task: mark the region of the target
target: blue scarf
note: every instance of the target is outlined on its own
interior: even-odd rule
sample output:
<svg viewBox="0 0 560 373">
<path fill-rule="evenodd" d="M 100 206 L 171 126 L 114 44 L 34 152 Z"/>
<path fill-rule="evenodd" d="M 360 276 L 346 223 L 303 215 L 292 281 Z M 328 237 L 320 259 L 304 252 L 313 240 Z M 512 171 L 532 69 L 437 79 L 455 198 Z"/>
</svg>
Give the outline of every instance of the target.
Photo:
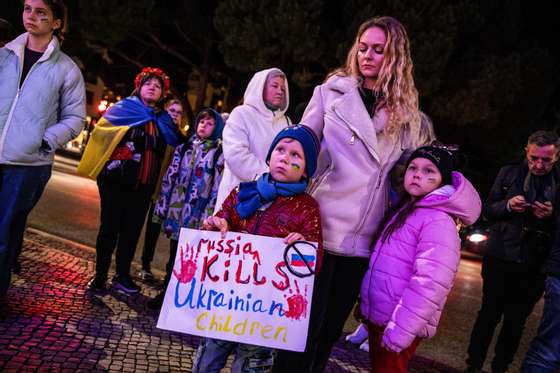
<svg viewBox="0 0 560 373">
<path fill-rule="evenodd" d="M 165 110 L 155 111 L 153 107 L 146 106 L 137 96 L 131 96 L 121 100 L 109 108 L 104 115 L 105 119 L 115 126 L 125 126 L 134 127 L 142 125 L 152 121 L 156 124 L 165 142 L 172 146 L 176 146 L 181 143 L 181 138 L 177 128 L 169 115 Z"/>
<path fill-rule="evenodd" d="M 236 209 L 242 219 L 246 219 L 253 215 L 261 206 L 273 201 L 279 196 L 288 197 L 304 193 L 307 187 L 307 180 L 302 181 L 295 183 L 283 183 L 275 181 L 271 178 L 270 173 L 264 173 L 256 181 L 248 182 L 244 182 L 240 184 Z"/>
</svg>

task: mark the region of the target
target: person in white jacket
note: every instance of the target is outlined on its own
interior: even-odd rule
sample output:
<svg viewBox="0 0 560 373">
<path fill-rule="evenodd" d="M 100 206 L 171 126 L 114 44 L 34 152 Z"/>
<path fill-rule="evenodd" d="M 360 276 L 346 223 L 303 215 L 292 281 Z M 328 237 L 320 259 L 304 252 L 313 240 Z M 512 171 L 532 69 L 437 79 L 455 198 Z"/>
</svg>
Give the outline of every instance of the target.
<svg viewBox="0 0 560 373">
<path fill-rule="evenodd" d="M 7 293 L 17 253 L 21 248 L 27 217 L 39 199 L 50 177 L 55 150 L 79 134 L 84 124 L 86 95 L 83 77 L 79 68 L 60 48 L 61 32 L 64 28 L 66 9 L 62 0 L 25 0 L 22 17 L 26 32 L 0 48 L 0 301 Z"/>
<path fill-rule="evenodd" d="M 361 282 L 368 267 L 374 235 L 388 206 L 389 176 L 391 170 L 400 159 L 404 163 L 408 155 L 421 144 L 418 93 L 413 79 L 409 40 L 405 29 L 399 21 L 390 17 L 378 17 L 364 22 L 359 29 L 344 66 L 331 74 L 324 83 L 316 87 L 300 122 L 313 129 L 321 140 L 321 151 L 317 175 L 311 185 L 310 192 L 320 205 L 325 251 L 321 269 L 315 280 L 306 350 L 302 353 L 278 351 L 273 372 L 322 372 L 325 368 L 333 345 L 342 332 L 343 326 L 357 299 Z"/>
<path fill-rule="evenodd" d="M 242 182 L 251 181 L 269 169 L 265 160 L 270 145 L 278 132 L 290 124 L 290 120 L 285 114 L 289 104 L 289 95 L 287 78 L 279 68 L 271 68 L 255 73 L 247 86 L 244 96 L 243 104 L 234 108 L 227 120 L 223 133 L 223 152 L 225 160 L 225 169 L 219 188 L 215 211 L 219 211 L 224 200 L 234 188 Z"/>
</svg>

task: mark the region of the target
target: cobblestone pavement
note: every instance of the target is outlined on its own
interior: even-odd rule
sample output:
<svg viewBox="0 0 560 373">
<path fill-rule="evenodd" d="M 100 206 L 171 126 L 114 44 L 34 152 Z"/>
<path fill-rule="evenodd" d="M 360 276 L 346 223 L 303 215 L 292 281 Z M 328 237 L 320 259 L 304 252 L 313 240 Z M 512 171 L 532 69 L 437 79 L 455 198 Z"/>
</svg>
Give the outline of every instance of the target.
<svg viewBox="0 0 560 373">
<path fill-rule="evenodd" d="M 95 253 L 90 249 L 50 236 L 33 231 L 27 231 L 21 261 L 22 273 L 14 276 L 7 303 L 0 305 L 0 371 L 5 372 L 72 372 L 76 371 L 91 372 L 117 371 L 130 372 L 158 371 L 163 372 L 187 372 L 191 370 L 194 353 L 199 341 L 198 337 L 156 329 L 157 313 L 146 308 L 146 301 L 160 291 L 156 286 L 143 285 L 142 293 L 130 297 L 114 290 L 98 295 L 85 291 L 85 285 L 94 272 Z M 369 372 L 368 354 L 341 339 L 335 347 L 326 372 Z M 428 359 L 416 356 L 410 365 L 410 371 L 416 373 L 459 372 Z M 230 372 L 226 367 L 222 372 Z"/>
</svg>

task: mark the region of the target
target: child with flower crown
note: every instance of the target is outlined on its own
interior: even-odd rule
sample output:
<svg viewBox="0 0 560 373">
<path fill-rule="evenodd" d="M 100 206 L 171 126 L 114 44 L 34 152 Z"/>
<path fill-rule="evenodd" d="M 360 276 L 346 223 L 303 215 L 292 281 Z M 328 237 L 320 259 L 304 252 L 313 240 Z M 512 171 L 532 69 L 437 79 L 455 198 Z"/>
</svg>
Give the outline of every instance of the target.
<svg viewBox="0 0 560 373">
<path fill-rule="evenodd" d="M 130 270 L 136 247 L 150 203 L 150 199 L 157 183 L 164 154 L 167 145 L 175 146 L 179 144 L 181 137 L 171 117 L 162 107 L 163 100 L 169 89 L 169 77 L 159 68 L 146 67 L 135 77 L 135 89 L 132 95 L 111 106 L 97 124 L 87 145 L 77 170 L 79 174 L 96 179 L 99 188 L 101 208 L 100 227 L 96 242 L 96 274 L 87 285 L 90 290 L 100 291 L 105 289 L 113 251 L 116 247 L 116 273 L 112 280 L 112 286 L 128 294 L 138 293 L 140 289 L 133 281 L 130 275 Z"/>
</svg>

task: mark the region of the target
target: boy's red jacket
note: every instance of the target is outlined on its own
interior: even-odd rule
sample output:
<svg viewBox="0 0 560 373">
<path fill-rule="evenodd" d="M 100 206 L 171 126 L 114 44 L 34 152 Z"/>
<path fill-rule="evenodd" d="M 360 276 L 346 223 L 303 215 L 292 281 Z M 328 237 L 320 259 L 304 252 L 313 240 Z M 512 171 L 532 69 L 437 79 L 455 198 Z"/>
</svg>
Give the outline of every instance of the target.
<svg viewBox="0 0 560 373">
<path fill-rule="evenodd" d="M 283 197 L 279 196 L 269 207 L 264 210 L 259 210 L 248 219 L 241 219 L 236 209 L 237 201 L 238 187 L 231 192 L 222 205 L 220 211 L 214 215 L 223 218 L 228 221 L 230 231 L 266 236 L 284 238 L 290 233 L 295 232 L 302 234 L 305 238 L 305 240 L 318 243 L 317 262 L 317 270 L 319 269 L 323 253 L 323 244 L 320 217 L 319 205 L 311 196 L 305 193 L 289 197 Z"/>
</svg>

